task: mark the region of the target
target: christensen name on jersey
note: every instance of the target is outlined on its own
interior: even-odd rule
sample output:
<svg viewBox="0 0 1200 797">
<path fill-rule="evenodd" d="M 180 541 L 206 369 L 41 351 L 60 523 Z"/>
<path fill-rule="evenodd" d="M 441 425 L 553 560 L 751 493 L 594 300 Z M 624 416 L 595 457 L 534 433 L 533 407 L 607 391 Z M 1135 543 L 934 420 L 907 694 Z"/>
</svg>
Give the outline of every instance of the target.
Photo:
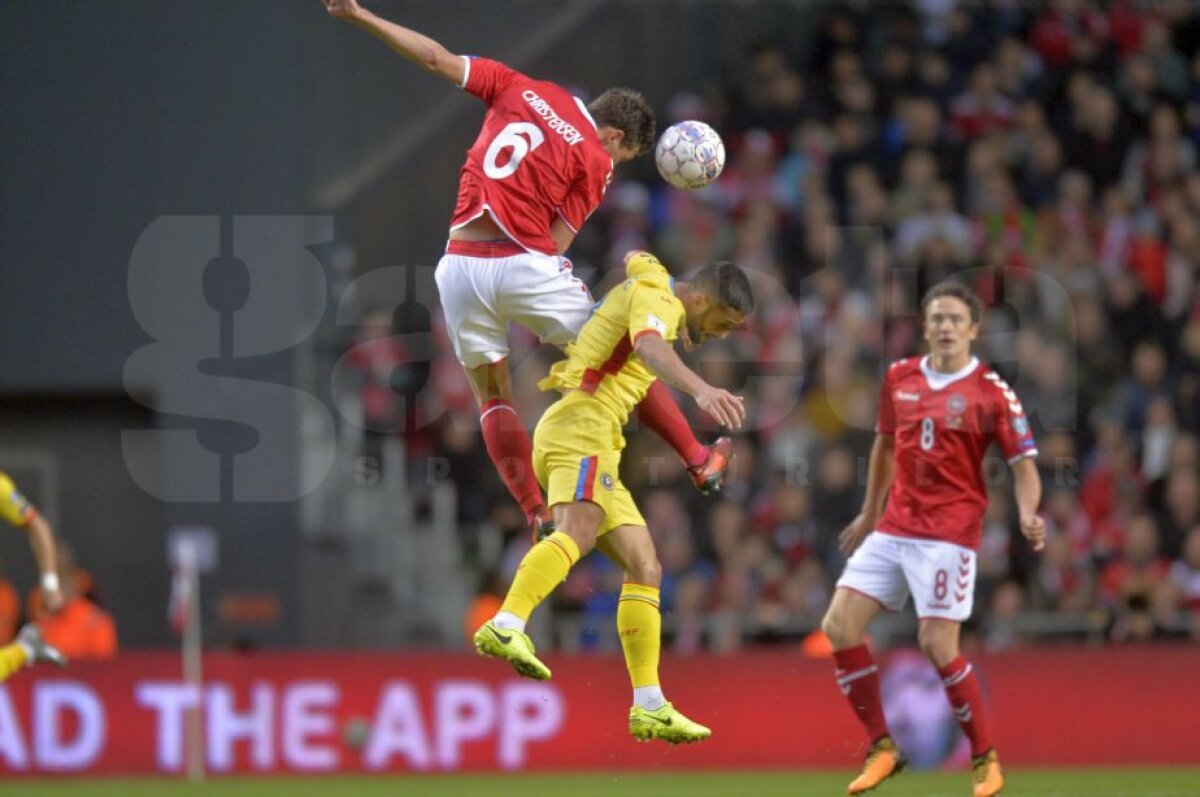
<svg viewBox="0 0 1200 797">
<path fill-rule="evenodd" d="M 595 124 L 583 103 L 555 83 L 535 80 L 494 60 L 468 57 L 463 89 L 483 100 L 488 106 L 478 138 L 469 150 L 461 170 L 457 202 L 450 225 L 455 230 L 488 213 L 506 236 L 528 251 L 548 255 L 559 254 L 549 230 L 559 217 L 576 233 L 600 203 L 613 174 L 614 161 L 602 145 Z"/>
</svg>

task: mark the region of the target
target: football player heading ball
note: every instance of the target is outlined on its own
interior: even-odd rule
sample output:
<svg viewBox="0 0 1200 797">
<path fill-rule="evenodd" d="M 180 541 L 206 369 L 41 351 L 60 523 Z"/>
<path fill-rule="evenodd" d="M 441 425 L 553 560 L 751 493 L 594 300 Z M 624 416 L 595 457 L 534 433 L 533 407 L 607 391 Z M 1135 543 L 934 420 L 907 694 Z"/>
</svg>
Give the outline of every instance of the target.
<svg viewBox="0 0 1200 797">
<path fill-rule="evenodd" d="M 602 199 L 616 165 L 648 152 L 654 144 L 655 123 L 652 111 L 640 93 L 625 88 L 608 89 L 587 105 L 556 84 L 531 78 L 495 60 L 454 54 L 427 36 L 377 16 L 353 0 L 321 0 L 329 13 L 371 33 L 404 57 L 481 99 L 488 106 L 479 134 L 461 169 L 457 203 L 450 223 L 449 242 L 434 274 L 454 350 L 467 374 L 481 412 L 481 426 L 488 452 L 508 489 L 525 514 L 535 538 L 546 535 L 554 526 L 531 464 L 531 441 L 513 406 L 508 357 L 507 325 L 511 320 L 524 326 L 544 341 L 563 347 L 577 336 L 595 304 L 586 285 L 572 274 L 570 262 L 561 256 Z M 706 493 L 719 491 L 732 453 L 732 440 L 723 436 L 707 447 L 698 441 L 665 385 L 655 381 L 638 408 L 638 419 L 665 439 L 679 454 L 699 491 Z M 733 395 L 710 386 L 696 399 L 703 410 L 726 427 L 734 428 Z"/>
</svg>

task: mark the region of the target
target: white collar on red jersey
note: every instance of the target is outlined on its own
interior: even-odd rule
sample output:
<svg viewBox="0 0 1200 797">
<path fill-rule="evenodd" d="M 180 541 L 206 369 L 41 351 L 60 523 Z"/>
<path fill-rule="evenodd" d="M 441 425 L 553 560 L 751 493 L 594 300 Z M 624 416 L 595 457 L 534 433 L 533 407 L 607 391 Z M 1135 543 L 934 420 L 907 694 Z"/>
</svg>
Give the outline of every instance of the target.
<svg viewBox="0 0 1200 797">
<path fill-rule="evenodd" d="M 920 362 L 920 368 L 932 390 L 939 391 L 951 384 L 968 376 L 980 365 L 977 358 L 973 356 L 965 367 L 954 373 L 945 373 L 934 371 L 930 365 L 930 356 L 926 355 Z"/>
<path fill-rule="evenodd" d="M 587 119 L 594 129 L 598 129 L 597 125 L 587 108 L 584 102 L 579 97 L 573 97 L 579 109 L 586 119 Z"/>
</svg>

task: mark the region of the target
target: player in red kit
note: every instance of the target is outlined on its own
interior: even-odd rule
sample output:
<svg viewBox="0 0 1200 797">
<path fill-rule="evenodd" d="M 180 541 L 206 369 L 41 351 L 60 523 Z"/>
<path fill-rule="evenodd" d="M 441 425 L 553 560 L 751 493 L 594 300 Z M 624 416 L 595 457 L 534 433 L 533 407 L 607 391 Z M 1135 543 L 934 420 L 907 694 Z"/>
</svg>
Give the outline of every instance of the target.
<svg viewBox="0 0 1200 797">
<path fill-rule="evenodd" d="M 547 342 L 563 347 L 580 331 L 595 304 L 585 284 L 572 274 L 570 262 L 561 256 L 603 197 L 616 165 L 649 151 L 654 141 L 654 116 L 642 95 L 627 89 L 608 89 L 588 106 L 555 83 L 535 80 L 496 61 L 453 54 L 431 38 L 372 14 L 353 0 L 322 0 L 329 12 L 368 31 L 408 59 L 478 97 L 488 106 L 482 128 L 461 169 L 458 199 L 451 220 L 448 245 L 435 274 L 450 337 L 481 410 L 481 424 L 487 450 L 508 489 L 523 510 L 536 537 L 553 527 L 531 464 L 531 441 L 513 406 L 508 357 L 507 324 L 518 322 Z M 665 385 L 656 382 L 638 409 L 638 418 L 670 443 L 684 461 L 701 492 L 720 490 L 733 445 L 726 436 L 707 447 L 698 442 Z M 714 388 L 697 400 L 700 407 L 728 427 L 740 427 L 731 393 Z"/>
<path fill-rule="evenodd" d="M 971 355 L 971 343 L 978 335 L 982 303 L 969 289 L 949 281 L 933 287 L 922 301 L 924 336 L 931 354 L 895 362 L 888 370 L 881 389 L 877 433 L 870 458 L 867 487 L 862 511 L 840 535 L 841 547 L 850 556 L 822 625 L 833 646 L 839 685 L 872 741 L 861 773 L 847 788 L 850 795 L 866 793 L 903 768 L 906 759 L 891 738 L 884 715 L 876 664 L 863 638 L 868 624 L 881 610 L 900 611 L 911 594 L 919 621 L 919 646 L 939 671 L 954 712 L 971 744 L 975 797 L 990 797 L 1001 792 L 1004 781 L 990 734 L 988 708 L 976 676 L 959 651 L 960 624 L 971 616 L 977 553 L 987 498 L 981 463 L 990 444 L 996 441 L 1012 470 L 1021 531 L 1036 551 L 1045 545 L 1045 525 L 1037 513 L 1043 487 L 1034 461 L 1037 451 L 1020 400 L 1002 378 Z"/>
</svg>

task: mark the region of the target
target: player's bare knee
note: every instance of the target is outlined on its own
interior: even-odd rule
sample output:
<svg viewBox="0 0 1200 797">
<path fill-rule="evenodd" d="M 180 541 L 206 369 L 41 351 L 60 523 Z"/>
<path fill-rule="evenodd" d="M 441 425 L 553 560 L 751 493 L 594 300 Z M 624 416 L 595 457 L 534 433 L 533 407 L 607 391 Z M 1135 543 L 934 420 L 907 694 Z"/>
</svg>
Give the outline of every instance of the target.
<svg viewBox="0 0 1200 797">
<path fill-rule="evenodd" d="M 560 526 L 558 530 L 569 536 L 576 544 L 579 550 L 581 558 L 591 551 L 595 546 L 598 531 L 594 528 L 590 528 L 584 524 L 572 524 L 565 527 Z"/>
<path fill-rule="evenodd" d="M 473 368 L 465 368 L 468 379 L 477 402 L 480 406 L 495 399 L 501 399 L 511 401 L 512 397 L 511 379 L 506 361 L 502 360 L 494 363 L 489 363 Z"/>
<path fill-rule="evenodd" d="M 822 631 L 829 640 L 834 649 L 840 649 L 849 645 L 845 637 L 845 623 L 841 613 L 835 605 L 831 605 L 822 620 L 821 627 Z"/>
<path fill-rule="evenodd" d="M 576 544 L 582 557 L 595 548 L 598 534 L 605 517 L 604 510 L 596 504 L 584 501 L 567 504 L 556 504 L 553 509 L 556 530 L 570 537 Z"/>
<path fill-rule="evenodd" d="M 958 656 L 957 643 L 953 636 L 945 632 L 945 630 L 935 625 L 921 624 L 918 633 L 918 645 L 927 658 L 936 666 L 942 667 L 954 660 Z"/>
<path fill-rule="evenodd" d="M 567 513 L 560 515 L 556 513 L 555 521 L 556 529 L 570 537 L 577 545 L 581 558 L 595 548 L 599 526 L 599 521 L 591 516 L 590 513 Z"/>
<path fill-rule="evenodd" d="M 635 583 L 656 588 L 661 585 L 662 573 L 661 564 L 655 555 L 650 557 L 640 558 L 630 564 L 629 577 Z"/>
</svg>

